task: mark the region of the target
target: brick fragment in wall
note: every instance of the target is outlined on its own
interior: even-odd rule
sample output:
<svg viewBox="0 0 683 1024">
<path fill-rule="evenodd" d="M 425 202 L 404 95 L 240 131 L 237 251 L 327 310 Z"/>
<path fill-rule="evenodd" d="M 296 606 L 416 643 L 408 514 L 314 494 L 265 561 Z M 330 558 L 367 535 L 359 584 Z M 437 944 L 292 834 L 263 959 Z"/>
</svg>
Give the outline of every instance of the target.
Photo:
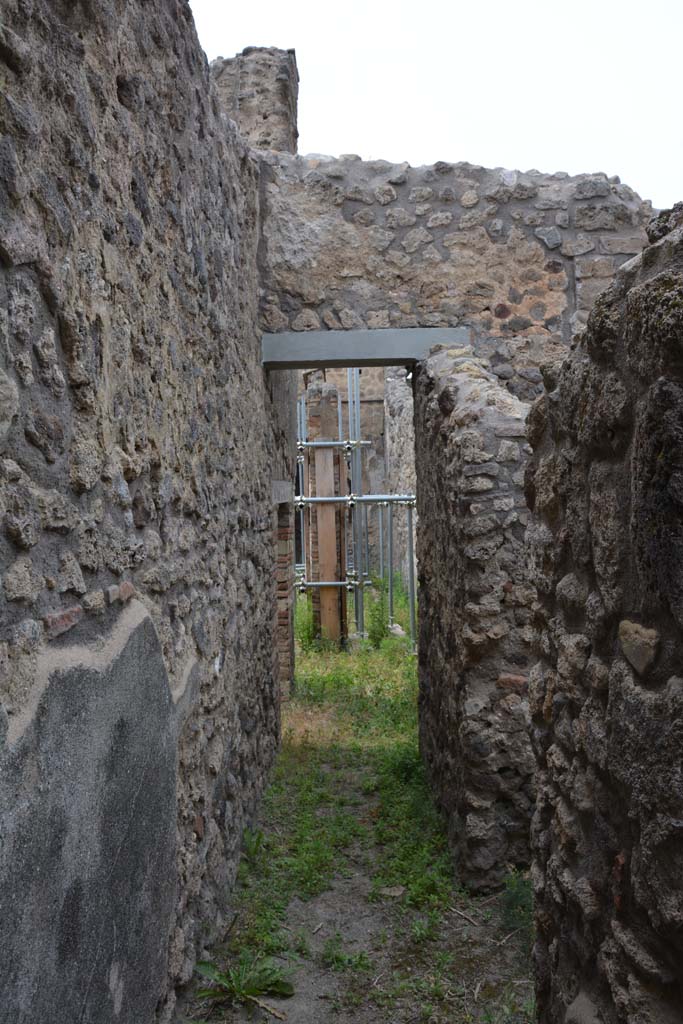
<svg viewBox="0 0 683 1024">
<path fill-rule="evenodd" d="M 552 383 L 552 397 L 539 398 L 531 416 L 534 452 L 526 491 L 534 516 L 526 538 L 540 597 L 536 657 L 529 684 L 538 775 L 537 809 L 532 830 L 537 924 L 537 1003 L 541 1024 L 580 1020 L 673 1022 L 683 1019 L 680 964 L 683 960 L 683 788 L 681 778 L 683 703 L 680 657 L 683 641 L 683 526 L 679 490 L 681 441 L 683 434 L 683 360 L 679 352 L 683 326 L 683 227 L 667 210 L 650 231 L 655 243 L 617 272 L 614 282 L 595 302 L 585 332 Z M 627 245 L 602 238 L 602 252 L 621 252 Z"/>
<path fill-rule="evenodd" d="M 0 808 L 4 846 L 16 852 L 0 865 L 0 892 L 16 891 L 0 939 L 2 1007 L 11 1018 L 114 1020 L 165 1024 L 173 1017 L 176 986 L 191 978 L 197 951 L 225 932 L 227 897 L 236 874 L 243 823 L 252 819 L 278 743 L 280 689 L 292 667 L 285 634 L 291 623 L 287 530 L 272 502 L 271 480 L 293 480 L 294 380 L 287 372 L 267 381 L 260 366 L 259 265 L 268 169 L 225 117 L 186 7 L 155 0 L 96 3 L 84 18 L 78 6 L 38 2 L 3 7 L 0 51 L 3 73 L 0 240 L 0 701 Z M 296 65 L 292 54 L 269 50 L 237 59 L 273 115 L 251 144 L 295 148 Z M 103 954 L 92 970 L 92 953 L 115 902 L 116 944 L 104 939 Z M 59 930 L 68 935 L 68 966 L 57 966 L 53 953 Z M 42 758 L 51 765 L 49 788 L 35 784 L 31 766 Z M 12 797 L 19 788 L 27 794 L 28 818 Z M 50 903 L 30 879 L 50 880 Z M 245 100 L 239 112 L 245 126 L 253 107 Z M 38 683 L 38 665 L 47 664 L 44 691 Z M 81 981 L 87 974 L 91 988 L 85 1005 Z M 282 561 L 274 575 L 278 529 Z M 159 887 L 149 864 L 163 873 Z"/>
<path fill-rule="evenodd" d="M 528 406 L 510 394 L 480 360 L 442 347 L 420 366 L 415 385 L 415 425 L 418 510 L 418 556 L 420 591 L 420 744 L 434 793 L 447 818 L 449 837 L 459 878 L 471 889 L 484 892 L 500 885 L 511 864 L 529 864 L 529 833 L 534 797 L 534 764 L 529 735 L 528 684 L 530 624 L 535 594 L 527 579 L 523 521 L 514 509 L 524 504 L 518 473 L 525 461 L 521 446 L 510 437 L 523 438 Z M 511 458 L 514 445 L 519 461 Z"/>
</svg>

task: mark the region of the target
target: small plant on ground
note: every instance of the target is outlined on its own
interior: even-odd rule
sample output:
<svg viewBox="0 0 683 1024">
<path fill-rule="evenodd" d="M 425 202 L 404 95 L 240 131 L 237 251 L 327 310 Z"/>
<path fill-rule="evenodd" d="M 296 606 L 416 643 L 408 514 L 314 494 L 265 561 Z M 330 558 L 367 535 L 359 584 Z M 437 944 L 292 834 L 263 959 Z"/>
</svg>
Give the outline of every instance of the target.
<svg viewBox="0 0 683 1024">
<path fill-rule="evenodd" d="M 373 648 L 379 649 L 383 641 L 389 634 L 388 606 L 387 602 L 386 587 L 384 581 L 379 581 L 377 592 L 372 597 L 369 591 L 366 595 L 366 625 L 369 642 Z"/>
<path fill-rule="evenodd" d="M 308 595 L 300 595 L 295 603 L 294 628 L 295 637 L 302 652 L 309 652 L 315 649 L 318 640 L 314 616 L 312 601 Z"/>
<path fill-rule="evenodd" d="M 411 926 L 411 937 L 414 943 L 419 944 L 428 941 L 432 941 L 436 939 L 438 934 L 439 916 L 437 912 L 431 911 L 425 917 L 421 916 L 414 919 Z"/>
<path fill-rule="evenodd" d="M 366 952 L 348 953 L 343 950 L 342 936 L 336 932 L 335 935 L 327 940 L 323 949 L 321 959 L 324 966 L 336 971 L 356 970 L 361 971 L 370 971 L 372 964 Z"/>
<path fill-rule="evenodd" d="M 503 922 L 506 928 L 519 931 L 522 939 L 530 950 L 533 940 L 534 925 L 533 920 L 533 898 L 532 885 L 528 872 L 521 872 L 513 868 L 506 877 L 502 905 Z"/>
<path fill-rule="evenodd" d="M 243 854 L 247 861 L 251 865 L 255 865 L 264 852 L 264 835 L 263 831 L 259 829 L 253 830 L 245 827 L 243 835 Z"/>
<path fill-rule="evenodd" d="M 198 962 L 196 971 L 211 984 L 197 991 L 198 998 L 208 999 L 215 1003 L 263 1005 L 260 996 L 290 997 L 294 994 L 294 989 L 285 970 L 276 964 L 269 958 L 263 958 L 244 952 L 234 966 L 221 970 L 213 964 L 207 961 Z"/>
</svg>

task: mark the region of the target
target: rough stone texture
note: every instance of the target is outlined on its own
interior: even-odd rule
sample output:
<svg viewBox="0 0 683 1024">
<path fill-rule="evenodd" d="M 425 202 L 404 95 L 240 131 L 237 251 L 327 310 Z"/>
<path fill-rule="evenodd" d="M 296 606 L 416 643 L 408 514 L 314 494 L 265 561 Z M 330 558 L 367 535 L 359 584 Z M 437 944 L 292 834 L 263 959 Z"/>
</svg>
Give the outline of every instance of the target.
<svg viewBox="0 0 683 1024">
<path fill-rule="evenodd" d="M 210 64 L 211 75 L 216 86 L 222 109 L 235 120 L 241 132 L 253 147 L 295 153 L 297 148 L 297 121 L 298 75 L 294 50 L 285 51 L 274 48 L 248 47 L 241 54 L 229 59 L 219 57 Z"/>
<path fill-rule="evenodd" d="M 475 352 L 511 393 L 528 402 L 542 391 L 541 365 L 562 358 L 573 331 L 583 325 L 597 293 L 608 284 L 617 267 L 646 243 L 644 227 L 651 209 L 626 186 L 603 175 L 549 175 L 484 168 L 464 163 L 415 168 L 353 157 L 294 157 L 272 152 L 266 156 L 273 172 L 267 186 L 271 211 L 266 229 L 268 275 L 262 301 L 263 319 L 269 331 L 471 325 Z M 406 392 L 394 383 L 387 385 L 384 417 L 365 408 L 364 434 L 384 459 L 368 469 L 368 483 L 375 491 L 414 489 L 414 459 L 410 440 L 409 405 Z M 397 563 L 406 569 L 405 522 L 401 511 L 397 516 Z M 368 403 L 381 376 L 363 373 L 362 391 Z M 327 371 L 327 377 L 345 393 L 344 372 Z M 371 550 L 377 566 L 375 531 L 371 516 Z"/>
<path fill-rule="evenodd" d="M 133 1023 L 152 1020 L 166 967 L 167 939 L 175 908 L 176 838 L 176 732 L 181 719 L 173 704 L 158 636 L 143 604 L 131 604 L 99 651 L 73 646 L 44 652 L 37 658 L 31 703 L 22 715 L 10 718 L 4 748 L 0 753 L 0 816 L 2 840 L 0 847 L 0 962 L 0 1020 L 22 1024 L 40 1021 L 114 1020 Z M 41 785 L 26 785 L 33 776 L 41 780 Z"/>
<path fill-rule="evenodd" d="M 568 343 L 574 330 L 584 324 L 596 295 L 608 284 L 618 265 L 642 249 L 650 209 L 628 187 L 602 175 L 545 175 L 535 171 L 523 173 L 459 163 L 417 168 L 355 158 L 299 157 L 270 153 L 266 157 L 274 172 L 268 186 L 271 213 L 267 227 L 269 286 L 263 297 L 264 321 L 271 331 L 306 328 L 306 324 L 334 328 L 472 325 L 476 355 L 489 360 L 492 368 L 513 392 L 527 401 L 540 391 L 539 365 Z"/>
<path fill-rule="evenodd" d="M 499 886 L 510 864 L 528 865 L 534 765 L 528 730 L 527 683 L 533 590 L 527 583 L 523 541 L 527 513 L 522 489 L 526 455 L 525 422 L 528 406 L 512 396 L 468 349 L 440 349 L 421 366 L 416 381 L 415 411 L 420 602 L 419 674 L 420 684 L 420 743 L 435 794 L 447 817 L 459 880 L 477 890 Z"/>
<path fill-rule="evenodd" d="M 506 394 L 525 404 L 543 391 L 541 367 L 563 358 L 573 331 L 583 327 L 595 298 L 610 282 L 619 265 L 643 248 L 650 207 L 617 180 L 605 176 L 528 173 L 444 163 L 418 168 L 356 158 L 300 157 L 267 153 L 269 214 L 265 232 L 266 279 L 262 300 L 262 319 L 270 331 L 469 325 L 474 355 L 496 403 Z M 433 445 L 423 406 L 416 410 L 418 459 L 428 459 L 417 513 L 429 517 L 422 526 L 421 611 L 423 746 L 440 800 L 450 815 L 452 838 L 463 876 L 474 888 L 499 884 L 508 861 L 528 862 L 527 824 L 531 811 L 531 757 L 524 739 L 524 705 L 514 688 L 524 689 L 526 658 L 523 648 L 533 591 L 525 585 L 519 522 L 495 532 L 506 517 L 520 515 L 517 507 L 496 510 L 490 536 L 463 545 L 480 548 L 512 585 L 510 618 L 517 624 L 508 641 L 487 635 L 466 647 L 452 621 L 480 636 L 466 615 L 482 615 L 476 596 L 483 571 L 475 560 L 465 559 L 454 538 L 459 532 L 443 511 L 442 486 L 460 471 Z M 407 402 L 396 401 L 397 423 L 383 423 L 388 445 L 386 487 L 410 478 L 413 459 L 405 453 Z M 487 739 L 479 745 L 460 734 L 461 697 L 480 684 L 493 693 Z M 521 464 L 507 466 L 504 446 L 497 446 L 492 460 L 502 459 L 501 486 L 520 488 Z M 452 428 L 456 448 L 461 423 L 446 411 L 443 439 Z M 498 482 L 483 473 L 478 485 L 498 493 Z M 460 572 L 455 606 L 446 580 L 454 578 Z M 505 700 L 520 707 L 508 716 L 497 710 Z M 397 386 L 389 384 L 386 409 L 391 410 Z M 509 642 L 508 665 L 496 667 Z M 405 539 L 398 529 L 399 548 L 402 562 Z M 495 597 L 490 615 L 499 615 Z"/>
<path fill-rule="evenodd" d="M 548 394 L 536 403 L 529 418 L 534 457 L 526 492 L 536 516 L 528 535 L 534 580 L 540 594 L 538 660 L 529 678 L 534 744 L 539 764 L 538 804 L 533 827 L 534 869 L 538 931 L 536 962 L 540 1020 L 545 1024 L 592 1021 L 608 1024 L 673 1024 L 683 1019 L 683 776 L 683 686 L 680 657 L 683 634 L 683 468 L 683 226 L 679 226 L 621 269 L 611 288 L 597 300 L 586 330 L 558 372 L 548 373 Z M 662 226 L 677 221 L 669 210 L 654 224 L 653 237 L 659 238 Z"/>
<path fill-rule="evenodd" d="M 223 933 L 244 821 L 252 814 L 278 742 L 276 517 L 271 481 L 292 479 L 293 393 L 289 374 L 267 379 L 260 366 L 258 265 L 263 214 L 262 168 L 220 110 L 185 0 L 103 0 L 99 4 L 10 0 L 3 4 L 3 45 L 0 47 L 0 729 L 10 737 L 28 719 L 19 748 L 9 741 L 9 773 L 0 773 L 0 801 L 9 808 L 20 798 L 32 813 L 1 823 L 25 865 L 45 870 L 31 893 L 18 884 L 18 854 L 0 868 L 3 922 L 16 921 L 19 938 L 35 923 L 63 919 L 63 946 L 45 958 L 11 939 L 0 947 L 4 1020 L 56 1019 L 45 1007 L 51 999 L 60 1020 L 85 1019 L 54 1002 L 72 979 L 75 994 L 89 976 L 89 1000 L 81 1012 L 92 1022 L 148 1024 L 158 1000 L 160 1020 L 172 1014 L 172 986 L 190 978 L 198 948 Z M 53 684 L 36 700 L 36 664 L 58 659 L 64 643 L 95 651 L 125 615 L 134 591 L 152 618 L 173 701 L 162 699 L 159 660 L 131 659 L 125 681 L 112 668 L 101 677 L 126 690 L 106 694 L 112 716 L 127 692 L 156 696 L 136 723 L 107 717 L 99 725 L 86 702 L 88 743 L 60 755 L 60 736 L 45 734 L 45 721 L 60 729 L 72 706 L 64 685 Z M 152 816 L 146 797 L 139 797 L 142 731 L 156 728 L 159 744 L 177 722 L 178 783 L 169 817 L 167 789 Z M 131 833 L 115 815 L 110 823 L 99 822 L 109 800 L 128 808 L 143 798 L 147 816 Z M 96 957 L 95 918 L 116 885 L 107 918 L 117 925 L 115 950 L 108 932 Z M 58 815 L 76 766 L 84 799 L 74 799 L 66 815 Z M 164 892 L 149 882 L 150 858 L 159 854 Z M 77 721 L 62 729 L 64 743 L 81 735 Z M 158 831 L 159 849 L 143 834 L 145 819 Z M 174 869 L 167 866 L 170 828 L 176 853 Z M 80 694 L 84 679 L 75 669 L 69 676 Z M 87 794 L 102 788 L 97 807 Z M 158 765 L 164 787 L 172 777 Z"/>
<path fill-rule="evenodd" d="M 387 368 L 384 376 L 385 384 L 384 419 L 386 482 L 386 491 L 390 493 L 416 494 L 414 411 L 412 384 L 406 378 L 406 369 L 402 368 Z M 393 516 L 393 553 L 394 571 L 399 572 L 406 585 L 408 580 L 408 544 L 407 517 L 404 508 L 395 508 Z M 414 523 L 418 516 L 413 516 Z M 414 535 L 414 551 L 416 550 Z"/>
</svg>

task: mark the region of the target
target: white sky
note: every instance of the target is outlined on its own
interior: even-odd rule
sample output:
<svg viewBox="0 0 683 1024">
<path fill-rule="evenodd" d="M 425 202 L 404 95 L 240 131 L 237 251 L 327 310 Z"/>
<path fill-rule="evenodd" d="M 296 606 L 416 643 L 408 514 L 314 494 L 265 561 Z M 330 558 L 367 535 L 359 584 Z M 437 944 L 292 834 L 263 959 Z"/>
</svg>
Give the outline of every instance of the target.
<svg viewBox="0 0 683 1024">
<path fill-rule="evenodd" d="M 683 39 L 683 3 L 679 0 L 482 0 L 349 0 L 334 4 L 320 0 L 191 0 L 199 37 L 209 59 L 231 56 L 250 44 L 295 48 L 300 76 L 299 119 L 300 153 L 356 153 L 367 159 L 408 160 L 412 165 L 463 160 L 491 167 L 614 173 L 660 209 L 683 199 L 683 115 L 680 56 Z"/>
</svg>

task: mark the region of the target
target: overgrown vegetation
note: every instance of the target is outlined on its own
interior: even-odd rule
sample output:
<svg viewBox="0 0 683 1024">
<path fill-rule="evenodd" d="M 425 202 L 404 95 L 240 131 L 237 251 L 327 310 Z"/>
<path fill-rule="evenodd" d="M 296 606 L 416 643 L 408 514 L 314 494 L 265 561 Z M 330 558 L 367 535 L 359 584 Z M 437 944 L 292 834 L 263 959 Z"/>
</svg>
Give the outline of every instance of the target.
<svg viewBox="0 0 683 1024">
<path fill-rule="evenodd" d="M 197 991 L 198 998 L 209 1000 L 214 1007 L 224 1003 L 257 1005 L 265 1009 L 269 1009 L 262 1001 L 261 996 L 291 997 L 294 989 L 286 971 L 269 958 L 262 958 L 243 952 L 237 959 L 235 965 L 221 970 L 211 963 L 204 961 L 197 964 L 196 972 L 211 983 Z"/>
<path fill-rule="evenodd" d="M 364 588 L 364 616 L 367 641 L 372 648 L 379 649 L 384 639 L 390 636 L 388 580 L 378 577 L 372 577 L 372 586 Z M 331 647 L 329 641 L 318 633 L 314 617 L 312 594 L 298 594 L 295 603 L 294 631 L 299 651 L 305 655 Z M 393 582 L 393 621 L 405 634 L 409 634 L 410 624 L 409 596 L 399 572 L 395 572 Z M 347 618 L 351 632 L 354 621 L 354 594 L 350 592 L 347 599 Z"/>
<path fill-rule="evenodd" d="M 354 1012 L 354 1020 L 365 1021 L 361 1008 L 383 1007 L 392 1020 L 420 1020 L 428 1024 L 530 1024 L 532 1016 L 528 982 L 523 979 L 528 960 L 526 940 L 518 943 L 530 920 L 526 878 L 512 874 L 504 895 L 479 902 L 460 891 L 454 878 L 442 821 L 431 800 L 417 744 L 417 666 L 407 638 L 389 635 L 342 652 L 325 643 L 299 644 L 295 698 L 285 707 L 282 751 L 263 805 L 259 827 L 245 832 L 234 923 L 223 949 L 217 951 L 216 962 L 201 968 L 211 983 L 192 1020 L 209 1020 L 220 1004 L 257 1003 L 281 982 L 287 986 L 306 962 L 327 973 L 335 994 L 331 1005 Z M 367 880 L 366 915 L 377 913 L 386 924 L 364 948 L 340 932 L 323 933 L 291 921 L 291 904 L 305 905 L 357 874 L 359 863 Z M 284 973 L 269 980 L 273 967 Z M 302 625 L 296 635 L 310 637 Z M 506 975 L 500 963 L 511 964 Z"/>
<path fill-rule="evenodd" d="M 375 592 L 369 590 L 366 594 L 366 606 L 365 615 L 368 640 L 373 648 L 379 649 L 383 640 L 389 635 L 389 623 L 387 591 L 384 582 L 380 581 L 379 586 Z"/>
<path fill-rule="evenodd" d="M 534 926 L 533 921 L 533 897 L 531 880 L 528 872 L 522 872 L 512 869 L 506 878 L 502 904 L 502 914 L 504 923 L 509 929 L 518 931 L 522 940 L 530 953 L 533 943 Z"/>
<path fill-rule="evenodd" d="M 298 595 L 295 604 L 294 631 L 296 640 L 300 650 L 307 653 L 313 650 L 319 642 L 316 629 L 311 594 Z"/>
</svg>

